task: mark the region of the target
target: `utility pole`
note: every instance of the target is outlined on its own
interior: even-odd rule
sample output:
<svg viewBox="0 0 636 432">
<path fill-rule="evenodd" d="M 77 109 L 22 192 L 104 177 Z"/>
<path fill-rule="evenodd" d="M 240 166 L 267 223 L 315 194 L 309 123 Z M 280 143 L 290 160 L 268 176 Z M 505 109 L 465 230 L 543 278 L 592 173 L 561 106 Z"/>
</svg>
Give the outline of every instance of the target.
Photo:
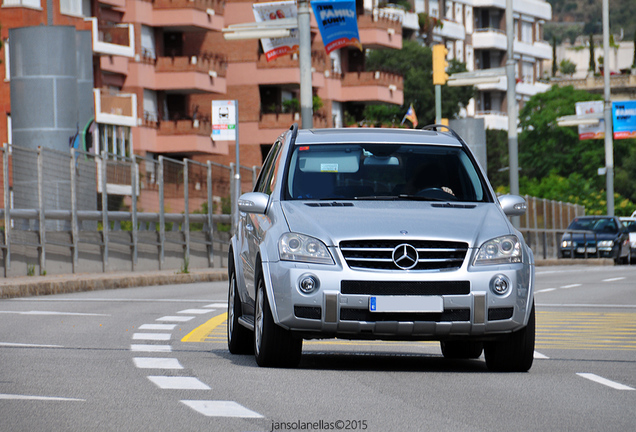
<svg viewBox="0 0 636 432">
<path fill-rule="evenodd" d="M 604 115 L 605 131 L 604 136 L 605 152 L 606 174 L 607 212 L 607 216 L 614 216 L 615 212 L 614 205 L 614 168 L 613 145 L 613 126 L 611 99 L 609 57 L 609 0 L 603 0 L 602 7 L 603 37 L 604 59 L 603 65 L 604 85 Z"/>
<path fill-rule="evenodd" d="M 311 39 L 310 16 L 310 8 L 308 0 L 298 0 L 298 20 L 299 44 L 300 91 L 301 123 L 301 129 L 309 129 L 313 128 L 313 99 L 312 82 L 311 59 Z"/>
<path fill-rule="evenodd" d="M 515 195 L 519 195 L 519 177 L 518 154 L 518 144 L 517 121 L 518 119 L 516 97 L 516 76 L 515 71 L 516 63 L 514 59 L 514 39 L 515 33 L 514 28 L 513 5 L 513 0 L 506 0 L 506 22 L 507 44 L 507 59 L 506 64 L 507 86 L 508 135 L 509 163 L 510 189 L 510 194 Z M 518 216 L 510 218 L 515 227 L 519 226 L 520 220 Z"/>
</svg>

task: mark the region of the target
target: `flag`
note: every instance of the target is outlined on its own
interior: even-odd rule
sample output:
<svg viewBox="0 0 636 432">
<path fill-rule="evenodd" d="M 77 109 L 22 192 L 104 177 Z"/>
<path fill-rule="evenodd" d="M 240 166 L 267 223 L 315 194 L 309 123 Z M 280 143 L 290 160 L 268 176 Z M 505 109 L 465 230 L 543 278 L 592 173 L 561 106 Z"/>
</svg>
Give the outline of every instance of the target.
<svg viewBox="0 0 636 432">
<path fill-rule="evenodd" d="M 413 128 L 417 127 L 418 123 L 417 117 L 413 107 L 413 104 L 411 104 L 404 117 L 401 123 L 402 124 L 403 124 L 405 120 L 409 120 L 412 124 Z"/>
</svg>

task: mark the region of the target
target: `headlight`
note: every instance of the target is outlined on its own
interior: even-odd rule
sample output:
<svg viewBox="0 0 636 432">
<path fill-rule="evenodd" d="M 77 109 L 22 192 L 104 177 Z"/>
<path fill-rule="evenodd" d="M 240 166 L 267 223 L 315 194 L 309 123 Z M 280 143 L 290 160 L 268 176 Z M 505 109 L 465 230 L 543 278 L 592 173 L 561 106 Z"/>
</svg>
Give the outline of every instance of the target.
<svg viewBox="0 0 636 432">
<path fill-rule="evenodd" d="M 486 265 L 510 263 L 517 263 L 522 262 L 522 255 L 520 242 L 516 236 L 509 235 L 497 238 L 487 241 L 480 247 L 474 262 L 474 265 Z"/>
<path fill-rule="evenodd" d="M 570 240 L 563 240 L 561 244 L 562 249 L 571 248 L 572 244 L 572 241 Z"/>
<path fill-rule="evenodd" d="M 612 240 L 604 240 L 598 242 L 598 246 L 599 248 L 606 247 L 610 248 L 613 247 L 614 243 L 614 241 Z"/>
<path fill-rule="evenodd" d="M 307 262 L 325 264 L 334 264 L 333 260 L 324 243 L 317 239 L 312 237 L 294 233 L 285 233 L 279 240 L 279 252 L 281 260 Z"/>
</svg>

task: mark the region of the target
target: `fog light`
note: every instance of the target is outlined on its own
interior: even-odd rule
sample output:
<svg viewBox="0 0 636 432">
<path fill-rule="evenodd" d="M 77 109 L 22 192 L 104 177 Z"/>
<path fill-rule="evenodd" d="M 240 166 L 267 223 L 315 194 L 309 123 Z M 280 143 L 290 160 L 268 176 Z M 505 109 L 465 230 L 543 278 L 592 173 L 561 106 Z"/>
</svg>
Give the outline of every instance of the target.
<svg viewBox="0 0 636 432">
<path fill-rule="evenodd" d="M 503 295 L 507 293 L 510 289 L 511 283 L 508 277 L 504 275 L 496 275 L 491 281 L 491 288 L 492 292 L 498 295 Z"/>
<path fill-rule="evenodd" d="M 317 289 L 319 285 L 318 280 L 315 276 L 311 275 L 302 275 L 299 281 L 299 287 L 302 292 L 306 294 L 311 293 Z"/>
</svg>

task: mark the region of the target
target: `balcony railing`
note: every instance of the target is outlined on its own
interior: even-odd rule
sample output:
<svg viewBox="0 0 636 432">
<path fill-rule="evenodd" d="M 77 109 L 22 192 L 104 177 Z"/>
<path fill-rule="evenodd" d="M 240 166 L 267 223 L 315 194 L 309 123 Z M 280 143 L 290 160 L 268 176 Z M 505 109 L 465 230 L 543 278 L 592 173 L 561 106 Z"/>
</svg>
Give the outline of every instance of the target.
<svg viewBox="0 0 636 432">
<path fill-rule="evenodd" d="M 400 75 L 388 72 L 376 71 L 372 71 L 368 72 L 347 72 L 342 75 L 342 87 L 363 86 L 382 86 L 391 88 L 397 90 L 403 90 L 404 82 L 403 77 Z"/>
<path fill-rule="evenodd" d="M 137 101 L 136 94 L 124 94 L 126 93 L 111 94 L 108 90 L 100 89 L 93 89 L 95 104 L 96 122 L 102 124 L 109 124 L 127 126 L 133 127 L 137 125 Z"/>
<path fill-rule="evenodd" d="M 289 68 L 297 69 L 299 66 L 298 56 L 293 54 L 276 58 L 275 60 L 268 62 L 264 53 L 259 53 L 258 57 L 257 68 L 262 69 Z M 311 54 L 312 64 L 312 68 L 314 68 L 316 72 L 324 72 L 327 68 L 328 59 L 324 49 L 319 50 L 312 50 Z"/>
<path fill-rule="evenodd" d="M 225 0 L 151 0 L 154 9 L 194 9 L 202 11 L 211 12 L 215 15 L 223 15 L 224 13 Z"/>
<path fill-rule="evenodd" d="M 92 37 L 93 51 L 100 54 L 122 56 L 133 58 L 135 54 L 134 42 L 135 38 L 133 24 L 125 24 L 108 25 L 99 21 L 96 17 L 85 18 L 92 22 Z"/>
<path fill-rule="evenodd" d="M 396 34 L 402 34 L 402 19 L 398 14 L 393 15 L 383 10 L 376 9 L 377 13 L 369 14 L 362 14 L 358 16 L 358 29 L 382 29 L 384 30 L 393 29 Z"/>
<path fill-rule="evenodd" d="M 4 7 L 24 7 L 37 8 L 41 8 L 41 1 L 39 0 L 3 0 L 2 5 Z"/>
<path fill-rule="evenodd" d="M 209 137 L 211 134 L 211 123 L 209 118 L 196 119 L 190 118 L 188 119 L 182 119 L 170 121 L 162 121 L 157 123 L 157 131 L 158 135 L 192 135 L 205 136 Z"/>
<path fill-rule="evenodd" d="M 156 73 L 167 72 L 198 72 L 208 74 L 213 71 L 218 77 L 225 77 L 227 69 L 227 61 L 224 56 L 213 54 L 203 54 L 199 55 L 191 56 L 159 57 L 156 60 Z"/>
<path fill-rule="evenodd" d="M 261 111 L 259 122 L 259 128 L 264 129 L 287 129 L 292 123 L 300 121 L 299 113 L 264 113 Z M 329 127 L 326 115 L 320 111 L 313 114 L 313 128 L 324 128 Z"/>
</svg>

